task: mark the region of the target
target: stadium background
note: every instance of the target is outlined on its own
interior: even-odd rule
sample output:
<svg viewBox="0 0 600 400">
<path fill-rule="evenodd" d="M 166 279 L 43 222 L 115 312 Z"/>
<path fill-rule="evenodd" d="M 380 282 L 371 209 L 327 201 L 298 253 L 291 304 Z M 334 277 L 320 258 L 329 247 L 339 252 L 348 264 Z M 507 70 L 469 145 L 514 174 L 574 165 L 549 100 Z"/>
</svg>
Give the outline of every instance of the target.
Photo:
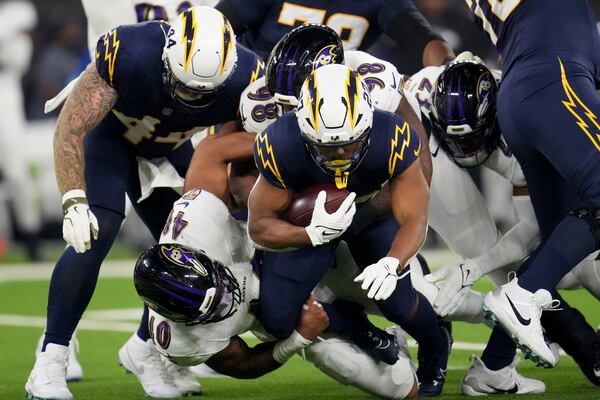
<svg viewBox="0 0 600 400">
<path fill-rule="evenodd" d="M 0 144 L 0 161 L 9 153 L 16 151 L 26 162 L 22 163 L 33 183 L 36 206 L 40 212 L 40 230 L 33 239 L 15 224 L 15 213 L 21 212 L 19 201 L 11 198 L 10 187 L 2 177 L 3 168 L 0 162 L 0 400 L 20 398 L 27 375 L 33 363 L 35 345 L 44 327 L 48 281 L 52 268 L 64 245 L 61 236 L 62 213 L 53 171 L 52 140 L 56 114 L 43 115 L 43 104 L 81 71 L 88 62 L 85 16 L 79 0 L 38 0 L 33 2 L 37 12 L 37 23 L 31 32 L 34 47 L 31 63 L 22 80 L 22 85 L 26 123 L 22 131 L 4 133 L 0 124 L 0 135 L 14 135 L 18 137 L 18 148 L 5 148 Z M 96 292 L 77 334 L 83 347 L 80 356 L 86 374 L 83 382 L 70 386 L 76 397 L 85 399 L 142 398 L 143 394 L 133 376 L 125 376 L 116 363 L 116 351 L 135 328 L 141 304 L 134 291 L 130 278 L 134 257 L 152 241 L 145 228 L 131 213 L 103 268 Z M 207 395 L 216 398 L 267 398 L 271 399 L 314 398 L 369 398 L 354 389 L 338 385 L 296 357 L 291 363 L 275 373 L 252 382 L 217 379 L 203 381 Z M 471 50 L 492 65 L 497 65 L 497 55 L 482 32 L 475 27 L 462 0 L 414 0 L 423 14 L 457 52 Z M 538 370 L 526 361 L 520 370 L 524 375 L 544 380 L 548 386 L 547 398 L 600 398 L 600 393 L 584 379 L 570 358 L 565 357 L 558 368 L 551 371 Z M 455 345 L 450 363 L 449 379 L 444 393 L 459 396 L 458 383 L 469 364 L 468 354 L 480 352 L 489 334 L 488 327 L 455 323 Z M 510 191 L 503 181 L 488 171 L 474 170 L 473 176 L 481 187 L 499 226 L 506 228 L 514 222 L 514 212 L 510 203 Z M 403 59 L 390 41 L 383 38 L 372 47 L 372 53 L 395 63 L 401 72 L 414 72 L 419 67 L 409 60 Z M 589 294 L 580 291 L 567 293 L 566 298 L 581 309 L 594 326 L 600 325 L 597 303 Z M 453 261 L 454 257 L 430 231 L 425 253 L 434 268 Z M 483 292 L 492 286 L 487 280 L 477 286 Z M 593 0 L 596 15 L 600 15 L 600 1 Z M 0 26 L 9 22 L 0 18 Z"/>
</svg>

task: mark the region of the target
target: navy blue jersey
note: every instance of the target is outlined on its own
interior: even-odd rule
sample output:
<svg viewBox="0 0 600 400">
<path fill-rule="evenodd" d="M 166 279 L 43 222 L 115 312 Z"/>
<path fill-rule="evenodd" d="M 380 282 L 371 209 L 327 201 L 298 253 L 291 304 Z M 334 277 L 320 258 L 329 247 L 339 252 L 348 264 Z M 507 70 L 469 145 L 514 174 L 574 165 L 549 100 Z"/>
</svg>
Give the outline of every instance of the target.
<svg viewBox="0 0 600 400">
<path fill-rule="evenodd" d="M 546 54 L 555 61 L 557 51 L 567 50 L 584 59 L 597 60 L 600 56 L 600 44 L 598 40 L 598 32 L 593 14 L 587 0 L 464 0 L 473 12 L 480 27 L 486 31 L 502 55 L 504 76 L 508 75 L 510 69 L 518 59 L 526 59 Z"/>
<path fill-rule="evenodd" d="M 137 24 L 121 26 L 102 36 L 98 41 L 96 55 L 96 66 L 99 73 L 118 93 L 119 98 L 113 109 L 95 129 L 100 129 L 123 138 L 130 143 L 136 155 L 147 157 L 163 157 L 178 148 L 201 128 L 237 119 L 240 95 L 249 83 L 262 75 L 263 63 L 255 54 L 241 46 L 237 46 L 238 57 L 237 66 L 230 79 L 214 94 L 206 107 L 192 114 L 177 109 L 163 87 L 163 71 L 162 52 L 169 25 L 163 22 L 145 22 Z"/>
<path fill-rule="evenodd" d="M 262 133 L 257 135 L 254 150 L 255 161 L 261 174 L 268 182 L 277 187 L 289 189 L 298 192 L 317 183 L 334 183 L 334 177 L 324 172 L 311 157 L 301 136 L 296 116 L 290 112 L 285 114 L 272 124 Z M 350 174 L 347 186 L 348 190 L 356 192 L 358 197 L 378 191 L 383 183 L 399 175 L 419 157 L 421 144 L 418 137 L 410 128 L 408 124 L 395 114 L 375 109 L 373 125 L 370 137 L 370 143 L 365 157 L 355 171 Z"/>
<path fill-rule="evenodd" d="M 389 25 L 400 13 L 416 9 L 411 0 L 237 0 L 229 0 L 230 4 L 235 7 L 237 13 L 249 29 L 244 35 L 244 39 L 247 45 L 263 57 L 267 55 L 281 37 L 295 27 L 304 23 L 322 23 L 328 25 L 339 34 L 346 50 L 367 49 L 380 34 L 388 29 Z"/>
</svg>

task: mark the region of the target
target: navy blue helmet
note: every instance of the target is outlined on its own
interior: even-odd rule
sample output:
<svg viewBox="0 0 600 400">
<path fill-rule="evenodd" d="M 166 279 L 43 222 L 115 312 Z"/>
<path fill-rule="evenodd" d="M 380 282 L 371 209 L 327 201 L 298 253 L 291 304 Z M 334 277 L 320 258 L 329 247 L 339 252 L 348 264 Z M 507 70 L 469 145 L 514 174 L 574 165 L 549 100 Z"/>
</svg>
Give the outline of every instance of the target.
<svg viewBox="0 0 600 400">
<path fill-rule="evenodd" d="M 498 86 L 492 73 L 483 63 L 467 60 L 452 62 L 439 76 L 432 97 L 432 132 L 442 148 L 459 166 L 470 167 L 480 165 L 484 162 L 499 144 L 500 134 L 496 116 L 496 102 L 498 90 Z"/>
<path fill-rule="evenodd" d="M 241 295 L 239 285 L 229 269 L 220 263 L 208 257 L 205 253 L 177 244 L 158 244 L 149 248 L 139 257 L 134 270 L 134 282 L 137 293 L 148 307 L 165 317 L 176 322 L 182 322 L 187 325 L 204 324 L 220 321 L 229 317 L 236 312 L 241 299 Z"/>
<path fill-rule="evenodd" d="M 343 44 L 337 33 L 326 25 L 318 24 L 305 24 L 294 29 L 281 38 L 272 51 L 267 61 L 265 78 L 267 87 L 274 98 L 278 102 L 295 106 L 303 83 L 311 72 L 321 66 L 329 64 L 344 64 L 344 58 Z"/>
</svg>

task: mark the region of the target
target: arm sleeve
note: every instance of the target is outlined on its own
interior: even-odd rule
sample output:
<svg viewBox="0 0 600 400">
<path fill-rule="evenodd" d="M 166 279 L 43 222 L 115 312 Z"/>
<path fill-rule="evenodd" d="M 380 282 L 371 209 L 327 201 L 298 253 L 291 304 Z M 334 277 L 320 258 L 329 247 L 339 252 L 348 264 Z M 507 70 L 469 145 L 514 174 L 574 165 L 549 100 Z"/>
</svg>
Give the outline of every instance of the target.
<svg viewBox="0 0 600 400">
<path fill-rule="evenodd" d="M 236 36 L 238 36 L 250 28 L 261 24 L 270 7 L 272 6 L 273 0 L 222 0 L 214 7 L 226 16 L 233 28 Z"/>
<path fill-rule="evenodd" d="M 420 65 L 425 46 L 432 40 L 443 40 L 442 36 L 434 31 L 430 24 L 424 17 L 415 7 L 410 0 L 389 0 L 384 1 L 378 15 L 378 23 L 381 29 L 400 47 L 407 52 L 410 57 L 418 60 Z"/>
<path fill-rule="evenodd" d="M 263 133 L 257 134 L 254 146 L 254 154 L 255 162 L 260 173 L 270 184 L 279 188 L 288 188 L 283 170 L 278 162 L 276 142 L 275 144 L 272 139 L 274 135 L 273 129 L 273 125 L 270 125 Z"/>
<path fill-rule="evenodd" d="M 418 159 L 421 149 L 421 143 L 417 134 L 413 132 L 408 123 L 398 116 L 394 115 L 389 127 L 389 136 L 390 143 L 388 147 L 390 151 L 388 158 L 388 169 L 389 177 L 393 178 L 400 175 L 413 163 Z"/>
</svg>

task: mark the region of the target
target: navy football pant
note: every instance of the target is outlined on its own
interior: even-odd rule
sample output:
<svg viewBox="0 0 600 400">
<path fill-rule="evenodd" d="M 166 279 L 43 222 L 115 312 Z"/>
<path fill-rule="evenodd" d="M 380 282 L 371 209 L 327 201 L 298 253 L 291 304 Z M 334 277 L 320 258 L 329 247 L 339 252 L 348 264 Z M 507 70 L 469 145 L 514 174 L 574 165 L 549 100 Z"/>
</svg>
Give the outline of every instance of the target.
<svg viewBox="0 0 600 400">
<path fill-rule="evenodd" d="M 91 243 L 91 249 L 81 254 L 76 253 L 72 247 L 68 247 L 58 261 L 51 277 L 48 300 L 46 335 L 44 341 L 44 349 L 48 342 L 67 346 L 74 331 L 93 294 L 101 265 L 116 237 L 124 217 L 125 201 L 125 193 L 131 199 L 135 210 L 149 229 L 155 239 L 158 240 L 169 212 L 179 195 L 171 189 L 163 188 L 155 190 L 150 197 L 138 204 L 136 200 L 140 197 L 140 189 L 136 157 L 130 147 L 122 140 L 107 132 L 95 130 L 85 140 L 85 175 L 88 199 L 92 212 L 96 215 L 99 225 L 99 238 Z M 180 174 L 184 175 L 193 151 L 189 142 L 167 156 Z M 138 334 L 143 340 L 148 338 L 146 318 L 143 317 Z M 143 316 L 147 316 L 146 309 Z"/>
<path fill-rule="evenodd" d="M 334 252 L 338 242 L 339 241 L 315 247 L 305 247 L 294 251 L 281 253 L 266 252 L 264 256 L 259 299 L 259 318 L 264 327 L 271 333 L 280 338 L 286 338 L 295 328 L 301 307 L 308 296 L 334 261 Z M 431 354 L 439 354 L 444 345 L 444 339 L 439 328 L 436 314 L 428 301 L 414 290 L 409 273 L 402 279 L 398 280 L 396 290 L 387 300 L 375 302 L 386 318 L 398 324 L 412 336 Z M 356 236 L 346 232 L 341 238 L 347 242 L 358 267 L 362 269 L 386 256 L 399 226 L 392 215 L 382 220 L 376 222 Z M 328 331 L 343 333 L 350 333 L 354 327 L 352 319 L 334 304 L 322 304 L 330 319 Z"/>
<path fill-rule="evenodd" d="M 584 258 L 598 248 L 589 224 L 577 217 L 568 215 L 569 211 L 584 205 L 591 208 L 600 208 L 600 120 L 600 100 L 595 91 L 594 73 L 582 64 L 580 58 L 576 61 L 557 50 L 555 57 L 545 59 L 543 64 L 536 65 L 535 75 L 530 79 L 527 72 L 532 67 L 514 67 L 507 80 L 503 81 L 498 100 L 498 116 L 502 131 L 510 147 L 523 169 L 542 235 L 542 245 L 526 271 L 519 277 L 519 285 L 533 292 L 540 288 L 552 290 L 564 275 Z"/>
</svg>

